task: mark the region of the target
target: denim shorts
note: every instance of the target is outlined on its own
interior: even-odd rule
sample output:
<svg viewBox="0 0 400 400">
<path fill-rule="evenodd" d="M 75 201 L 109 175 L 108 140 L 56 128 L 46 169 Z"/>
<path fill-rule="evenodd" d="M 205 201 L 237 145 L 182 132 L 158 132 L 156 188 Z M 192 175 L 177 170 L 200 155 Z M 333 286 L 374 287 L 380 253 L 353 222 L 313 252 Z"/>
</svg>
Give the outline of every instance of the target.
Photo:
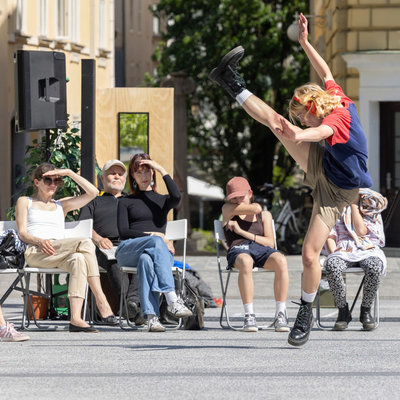
<svg viewBox="0 0 400 400">
<path fill-rule="evenodd" d="M 253 241 L 249 241 L 240 245 L 232 247 L 228 252 L 227 257 L 228 265 L 225 269 L 231 269 L 234 265 L 236 259 L 239 254 L 245 253 L 250 255 L 254 261 L 254 265 L 253 268 L 262 268 L 270 255 L 278 251 L 269 246 L 265 246 L 258 244 Z"/>
</svg>

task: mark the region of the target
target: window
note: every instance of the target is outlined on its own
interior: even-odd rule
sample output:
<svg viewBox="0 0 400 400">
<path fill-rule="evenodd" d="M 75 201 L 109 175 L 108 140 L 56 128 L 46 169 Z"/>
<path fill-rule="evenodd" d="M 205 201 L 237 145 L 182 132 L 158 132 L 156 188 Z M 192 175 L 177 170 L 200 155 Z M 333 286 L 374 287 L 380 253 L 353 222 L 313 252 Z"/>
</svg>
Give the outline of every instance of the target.
<svg viewBox="0 0 400 400">
<path fill-rule="evenodd" d="M 159 34 L 160 36 L 160 19 L 156 16 L 153 13 L 153 34 L 158 36 Z M 153 11 L 155 11 L 156 7 L 157 6 L 153 5 Z"/>
<path fill-rule="evenodd" d="M 99 3 L 99 48 L 103 49 L 107 49 L 107 21 L 106 4 L 105 0 L 100 0 Z"/>
<path fill-rule="evenodd" d="M 15 23 L 15 27 L 17 32 L 21 33 L 25 33 L 26 31 L 26 6 L 27 8 L 26 0 L 17 0 L 16 10 L 15 19 L 16 17 Z"/>
<path fill-rule="evenodd" d="M 48 0 L 40 0 L 39 7 L 39 36 L 42 37 L 47 37 L 48 35 Z"/>
<path fill-rule="evenodd" d="M 80 39 L 80 8 L 79 0 L 69 0 L 69 11 L 68 15 L 70 38 L 73 43 L 79 43 Z"/>
<path fill-rule="evenodd" d="M 56 38 L 63 38 L 67 37 L 68 33 L 67 32 L 67 19 L 66 4 L 66 0 L 56 0 L 55 15 L 55 24 L 56 24 L 55 28 Z"/>
</svg>

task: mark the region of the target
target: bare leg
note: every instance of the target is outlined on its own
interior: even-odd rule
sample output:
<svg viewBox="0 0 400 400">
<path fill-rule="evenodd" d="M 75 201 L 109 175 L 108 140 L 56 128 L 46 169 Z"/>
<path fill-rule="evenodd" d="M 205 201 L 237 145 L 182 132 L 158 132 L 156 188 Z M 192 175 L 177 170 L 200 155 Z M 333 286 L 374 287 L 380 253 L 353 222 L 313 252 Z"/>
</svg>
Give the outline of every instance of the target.
<svg viewBox="0 0 400 400">
<path fill-rule="evenodd" d="M 234 267 L 239 270 L 238 284 L 243 304 L 253 303 L 254 293 L 254 285 L 252 273 L 253 265 L 253 259 L 249 255 L 245 254 L 239 254 L 235 261 Z"/>
<path fill-rule="evenodd" d="M 288 290 L 289 282 L 289 276 L 288 272 L 287 261 L 285 257 L 280 253 L 276 252 L 269 256 L 264 266 L 264 269 L 271 270 L 275 272 L 274 281 L 274 291 L 275 301 L 286 302 Z"/>
<path fill-rule="evenodd" d="M 2 326 L 6 325 L 6 322 L 3 315 L 1 305 L 0 308 L 0 326 Z"/>
<path fill-rule="evenodd" d="M 303 271 L 302 288 L 307 293 L 313 293 L 317 291 L 321 277 L 321 269 L 319 261 L 320 252 L 329 235 L 330 230 L 326 224 L 322 220 L 316 211 L 316 206 L 314 205 L 313 211 L 308 230 L 304 242 L 302 251 Z"/>
<path fill-rule="evenodd" d="M 277 138 L 284 146 L 291 156 L 300 166 L 303 171 L 307 173 L 307 166 L 310 143 L 306 142 L 298 143 L 287 140 L 279 134 L 276 128 L 281 128 L 280 120 L 281 116 L 263 101 L 254 95 L 251 95 L 242 105 L 243 109 L 254 119 L 266 126 L 269 127 Z"/>
<path fill-rule="evenodd" d="M 88 282 L 91 289 L 94 295 L 96 300 L 96 304 L 99 310 L 102 317 L 105 318 L 113 314 L 112 310 L 101 287 L 100 279 L 97 275 L 92 277 L 88 277 Z"/>
<path fill-rule="evenodd" d="M 69 298 L 70 308 L 71 314 L 70 323 L 76 326 L 83 327 L 87 327 L 89 326 L 81 317 L 82 308 L 84 299 L 80 297 L 70 296 Z"/>
</svg>

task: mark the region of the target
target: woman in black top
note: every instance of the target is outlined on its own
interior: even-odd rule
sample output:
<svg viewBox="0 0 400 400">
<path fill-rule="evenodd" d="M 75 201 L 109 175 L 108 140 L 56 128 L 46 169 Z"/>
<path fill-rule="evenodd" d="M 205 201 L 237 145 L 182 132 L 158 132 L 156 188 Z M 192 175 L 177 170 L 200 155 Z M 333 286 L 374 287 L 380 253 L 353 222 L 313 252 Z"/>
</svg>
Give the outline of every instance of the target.
<svg viewBox="0 0 400 400">
<path fill-rule="evenodd" d="M 147 316 L 149 331 L 165 331 L 158 318 L 159 314 L 159 293 L 164 293 L 168 304 L 168 311 L 174 316 L 180 318 L 190 316 L 191 312 L 176 295 L 172 271 L 174 248 L 172 243 L 165 238 L 165 230 L 167 222 L 167 215 L 170 210 L 178 205 L 181 196 L 178 187 L 162 166 L 153 160 L 146 154 L 136 154 L 131 160 L 129 167 L 129 184 L 132 194 L 120 200 L 118 207 L 118 228 L 120 237 L 122 241 L 116 250 L 116 257 L 119 265 L 137 267 L 140 301 L 143 314 Z M 168 195 L 162 195 L 156 192 L 156 171 L 161 174 L 167 187 Z"/>
<path fill-rule="evenodd" d="M 253 193 L 247 180 L 242 177 L 234 177 L 226 184 L 226 202 L 222 208 L 223 222 L 223 227 L 229 250 L 227 256 L 229 269 L 233 267 L 239 270 L 238 284 L 245 311 L 244 325 L 243 330 L 249 332 L 256 332 L 258 329 L 253 308 L 254 287 L 252 273 L 254 267 L 275 271 L 274 290 L 276 305 L 276 311 L 273 326 L 277 332 L 289 332 L 286 308 L 286 302 L 289 280 L 288 270 L 286 258 L 274 248 L 275 244 L 272 220 L 271 214 L 267 211 L 263 211 L 258 203 L 250 203 Z"/>
</svg>

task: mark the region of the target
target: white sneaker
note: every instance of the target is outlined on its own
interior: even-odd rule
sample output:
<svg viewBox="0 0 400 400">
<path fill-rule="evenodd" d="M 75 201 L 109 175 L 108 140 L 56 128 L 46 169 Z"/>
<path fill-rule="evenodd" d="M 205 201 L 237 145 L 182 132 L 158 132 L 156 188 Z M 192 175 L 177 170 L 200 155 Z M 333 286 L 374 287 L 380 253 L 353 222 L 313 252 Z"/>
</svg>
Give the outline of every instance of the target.
<svg viewBox="0 0 400 400">
<path fill-rule="evenodd" d="M 165 332 L 166 328 L 161 324 L 158 317 L 156 316 L 155 316 L 147 321 L 148 329 L 149 332 Z"/>
<path fill-rule="evenodd" d="M 276 332 L 289 332 L 290 330 L 286 313 L 280 312 L 279 312 L 274 321 L 273 324 L 274 327 Z"/>
<path fill-rule="evenodd" d="M 25 334 L 21 332 L 19 332 L 14 328 L 14 324 L 10 323 L 7 322 L 5 328 L 0 330 L 0 342 L 18 342 L 30 340 L 30 337 Z"/>
<path fill-rule="evenodd" d="M 243 331 L 246 332 L 258 332 L 258 328 L 257 326 L 255 314 L 245 314 L 244 319 Z"/>
<path fill-rule="evenodd" d="M 179 298 L 178 300 L 167 307 L 168 312 L 174 316 L 174 317 L 181 318 L 189 317 L 193 315 L 192 311 L 187 308 L 184 304 L 182 299 Z"/>
</svg>

